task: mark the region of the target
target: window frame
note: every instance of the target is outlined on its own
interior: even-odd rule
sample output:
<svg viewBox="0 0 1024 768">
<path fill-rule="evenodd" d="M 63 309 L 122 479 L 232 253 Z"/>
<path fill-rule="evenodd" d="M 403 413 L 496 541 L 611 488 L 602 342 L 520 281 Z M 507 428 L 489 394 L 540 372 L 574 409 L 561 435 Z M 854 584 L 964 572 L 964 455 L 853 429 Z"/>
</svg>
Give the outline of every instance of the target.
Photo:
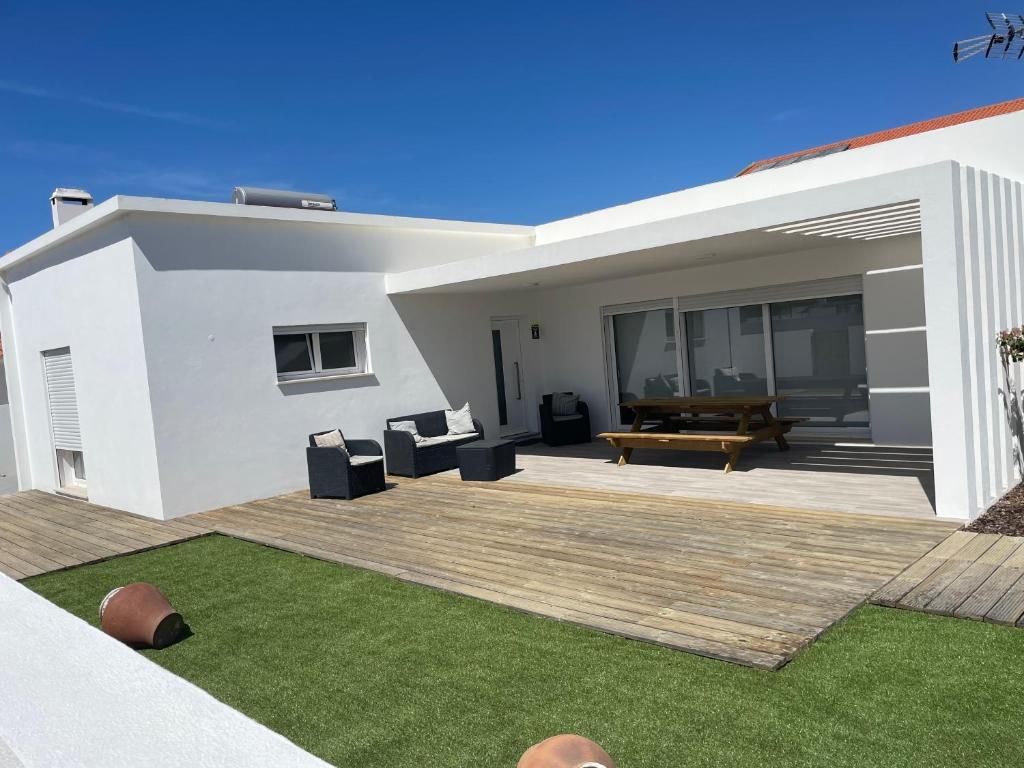
<svg viewBox="0 0 1024 768">
<path fill-rule="evenodd" d="M 284 373 L 277 372 L 276 352 L 274 358 L 276 378 L 279 383 L 320 379 L 371 375 L 368 337 L 366 323 L 342 323 L 334 324 L 291 326 L 273 326 L 271 338 L 282 335 L 306 335 L 312 359 L 312 370 Z M 320 333 L 352 332 L 353 336 L 353 345 L 355 357 L 355 366 L 325 369 L 323 365 L 320 344 Z"/>
</svg>

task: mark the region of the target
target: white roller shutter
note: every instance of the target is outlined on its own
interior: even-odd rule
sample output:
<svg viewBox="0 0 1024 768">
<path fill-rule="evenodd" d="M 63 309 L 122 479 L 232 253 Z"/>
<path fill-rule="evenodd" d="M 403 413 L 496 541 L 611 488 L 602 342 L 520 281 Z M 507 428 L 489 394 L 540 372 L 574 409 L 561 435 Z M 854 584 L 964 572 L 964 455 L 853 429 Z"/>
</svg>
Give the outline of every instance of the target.
<svg viewBox="0 0 1024 768">
<path fill-rule="evenodd" d="M 44 371 L 50 412 L 52 434 L 55 450 L 82 451 L 75 385 L 70 349 L 68 347 L 43 352 Z"/>
<path fill-rule="evenodd" d="M 679 311 L 688 311 L 818 298 L 858 294 L 863 294 L 863 276 L 858 274 L 848 276 L 766 286 L 693 296 L 680 297 L 678 301 Z"/>
</svg>

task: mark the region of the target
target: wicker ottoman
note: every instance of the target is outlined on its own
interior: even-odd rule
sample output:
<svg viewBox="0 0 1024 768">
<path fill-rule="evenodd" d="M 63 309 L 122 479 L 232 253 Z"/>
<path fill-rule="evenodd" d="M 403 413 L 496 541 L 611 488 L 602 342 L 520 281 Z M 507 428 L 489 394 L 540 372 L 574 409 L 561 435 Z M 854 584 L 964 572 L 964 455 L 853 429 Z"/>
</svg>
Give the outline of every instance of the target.
<svg viewBox="0 0 1024 768">
<path fill-rule="evenodd" d="M 515 470 L 515 443 L 508 440 L 479 440 L 457 447 L 456 451 L 461 480 L 466 481 L 494 481 L 513 474 Z"/>
</svg>

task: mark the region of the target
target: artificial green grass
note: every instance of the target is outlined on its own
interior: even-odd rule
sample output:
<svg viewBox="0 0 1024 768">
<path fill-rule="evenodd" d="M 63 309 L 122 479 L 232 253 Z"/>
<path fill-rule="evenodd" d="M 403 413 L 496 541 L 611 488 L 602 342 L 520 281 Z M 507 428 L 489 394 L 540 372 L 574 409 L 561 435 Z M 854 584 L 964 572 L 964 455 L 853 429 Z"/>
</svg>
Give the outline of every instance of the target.
<svg viewBox="0 0 1024 768">
<path fill-rule="evenodd" d="M 1024 631 L 874 607 L 861 608 L 778 672 L 764 672 L 601 634 L 358 570 L 218 536 L 211 537 L 27 580 L 28 587 L 96 625 L 99 600 L 112 588 L 138 579 L 158 584 L 196 633 L 176 646 L 146 656 L 330 762 L 360 768 L 513 766 L 528 745 L 559 732 L 578 732 L 601 743 L 622 768 L 769 766 L 1018 766 L 1024 758 Z"/>
</svg>

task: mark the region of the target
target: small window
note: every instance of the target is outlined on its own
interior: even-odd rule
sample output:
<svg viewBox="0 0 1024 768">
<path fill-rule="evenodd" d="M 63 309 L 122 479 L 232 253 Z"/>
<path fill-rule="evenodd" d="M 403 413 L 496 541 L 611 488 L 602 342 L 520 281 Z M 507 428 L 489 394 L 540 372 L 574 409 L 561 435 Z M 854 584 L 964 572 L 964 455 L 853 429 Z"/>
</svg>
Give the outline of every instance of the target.
<svg viewBox="0 0 1024 768">
<path fill-rule="evenodd" d="M 276 327 L 273 332 L 276 369 L 279 381 L 283 381 L 341 375 L 369 373 L 365 323 L 300 327 Z"/>
</svg>

